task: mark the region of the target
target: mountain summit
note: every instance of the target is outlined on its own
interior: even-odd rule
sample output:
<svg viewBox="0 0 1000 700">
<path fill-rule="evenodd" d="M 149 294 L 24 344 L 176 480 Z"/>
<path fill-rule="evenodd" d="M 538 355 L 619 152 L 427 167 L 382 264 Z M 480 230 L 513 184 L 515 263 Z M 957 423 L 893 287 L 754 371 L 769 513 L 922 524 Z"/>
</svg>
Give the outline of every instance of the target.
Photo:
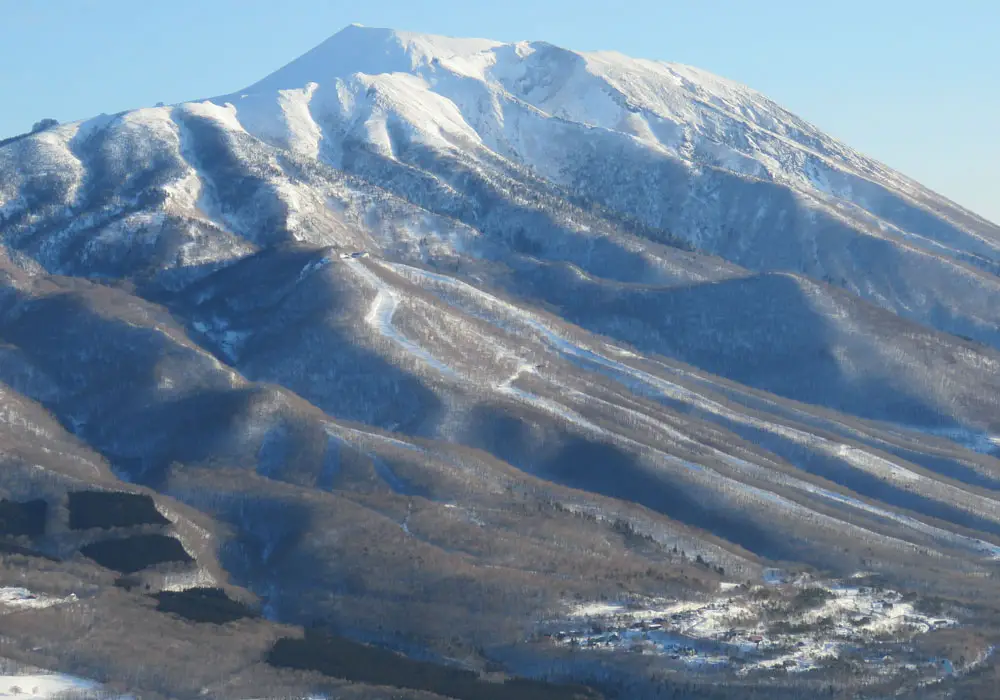
<svg viewBox="0 0 1000 700">
<path fill-rule="evenodd" d="M 1000 633 L 995 586 L 1000 550 L 1000 228 L 819 131 L 754 90 L 686 66 L 529 42 L 509 44 L 350 26 L 270 76 L 229 96 L 97 117 L 8 140 L 0 146 L 0 600 L 5 643 L 25 663 L 109 679 L 155 697 L 309 695 L 351 682 L 356 697 L 381 697 L 377 682 L 445 697 L 594 697 L 596 691 L 536 682 L 486 683 L 497 672 L 590 683 L 632 698 L 687 694 L 780 697 L 831 688 L 847 696 L 917 694 L 938 687 L 972 698 Z"/>
<path fill-rule="evenodd" d="M 276 90 L 303 88 L 310 83 L 327 83 L 339 78 L 348 78 L 355 73 L 374 75 L 386 73 L 408 73 L 450 58 L 470 57 L 504 46 L 497 42 L 473 39 L 460 39 L 367 27 L 360 25 L 350 25 L 296 60 L 244 90 L 243 93 L 271 92 Z"/>
<path fill-rule="evenodd" d="M 842 208 L 845 204 L 871 211 L 878 220 L 864 222 L 877 233 L 896 228 L 934 238 L 934 229 L 918 215 L 933 212 L 955 224 L 964 248 L 981 251 L 984 230 L 990 255 L 995 254 L 998 228 L 832 139 L 753 90 L 688 66 L 631 58 L 615 52 L 578 53 L 540 42 L 508 44 L 476 39 L 457 39 L 351 25 L 287 66 L 241 92 L 240 97 L 269 96 L 280 90 L 305 90 L 313 83 L 331 90 L 360 79 L 372 93 L 388 96 L 405 85 L 416 94 L 407 95 L 422 112 L 400 116 L 418 130 L 452 129 L 464 135 L 471 128 L 485 147 L 553 178 L 568 155 L 521 142 L 537 130 L 572 131 L 574 126 L 601 129 L 596 138 L 623 138 L 655 153 L 759 180 L 790 186 L 809 195 L 809 203 L 823 210 Z M 915 220 L 899 219 L 899 208 L 913 208 Z M 460 122 L 452 125 L 453 109 L 460 113 Z M 397 73 L 420 79 L 408 82 Z M 926 244 L 935 249 L 941 241 Z"/>
</svg>

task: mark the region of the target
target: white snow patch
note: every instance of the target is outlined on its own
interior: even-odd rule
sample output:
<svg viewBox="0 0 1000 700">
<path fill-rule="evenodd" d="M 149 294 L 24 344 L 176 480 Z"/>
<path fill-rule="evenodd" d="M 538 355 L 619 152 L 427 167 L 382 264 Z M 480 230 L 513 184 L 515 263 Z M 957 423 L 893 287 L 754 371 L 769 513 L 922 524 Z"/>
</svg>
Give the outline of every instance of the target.
<svg viewBox="0 0 1000 700">
<path fill-rule="evenodd" d="M 134 696 L 113 694 L 96 682 L 69 675 L 40 671 L 30 673 L 16 674 L 0 674 L 0 698 L 15 698 L 19 700 L 58 700 L 62 698 L 77 698 L 81 700 L 135 700 Z"/>
<path fill-rule="evenodd" d="M 621 604 L 599 603 L 588 604 L 575 606 L 569 613 L 569 617 L 585 617 L 606 616 L 623 612 L 625 608 Z"/>
<path fill-rule="evenodd" d="M 41 594 L 37 594 L 25 588 L 19 587 L 0 588 L 0 614 L 14 610 L 35 609 L 42 609 L 78 601 L 75 593 L 63 598 L 48 596 Z"/>
<path fill-rule="evenodd" d="M 779 604 L 786 605 L 795 600 L 796 593 L 807 588 L 822 588 L 828 598 L 801 612 L 788 606 L 787 628 L 773 627 L 775 612 L 767 596 L 759 597 L 749 594 L 732 594 L 697 600 L 661 601 L 641 610 L 619 604 L 604 602 L 577 604 L 569 609 L 567 622 L 578 626 L 551 636 L 554 643 L 595 650 L 639 652 L 664 656 L 687 665 L 727 665 L 742 675 L 764 669 L 783 669 L 789 672 L 802 672 L 816 668 L 822 660 L 837 656 L 845 646 L 863 646 L 886 634 L 902 641 L 933 630 L 956 626 L 958 621 L 946 616 L 930 616 L 919 612 L 896 591 L 867 588 L 835 582 L 823 584 L 802 579 L 791 585 Z M 876 662 L 888 674 L 902 670 L 904 661 L 878 655 Z M 775 584 L 788 580 L 786 575 L 770 577 Z M 730 594 L 737 586 L 731 583 L 726 589 Z M 581 629 L 580 620 L 588 623 Z"/>
<path fill-rule="evenodd" d="M 217 122 L 225 129 L 237 133 L 246 133 L 238 118 L 236 107 L 232 104 L 219 105 L 209 101 L 196 103 L 186 103 L 180 108 L 195 116 L 206 118 Z"/>
</svg>

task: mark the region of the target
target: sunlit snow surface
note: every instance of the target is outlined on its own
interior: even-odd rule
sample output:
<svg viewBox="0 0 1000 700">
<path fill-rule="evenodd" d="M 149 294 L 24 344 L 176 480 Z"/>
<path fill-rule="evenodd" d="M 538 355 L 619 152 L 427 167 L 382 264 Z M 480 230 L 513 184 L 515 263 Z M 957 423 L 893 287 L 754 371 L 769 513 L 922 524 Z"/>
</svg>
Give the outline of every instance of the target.
<svg viewBox="0 0 1000 700">
<path fill-rule="evenodd" d="M 82 700 L 134 700 L 131 696 L 110 694 L 98 684 L 87 680 L 67 675 L 42 672 L 37 673 L 10 675 L 0 675 L 0 698 L 16 698 L 20 700 L 46 700 L 70 697 Z"/>
<path fill-rule="evenodd" d="M 71 603 L 77 600 L 75 595 L 63 598 L 58 598 L 35 593 L 25 588 L 15 587 L 0 588 L 0 615 L 10 611 L 30 609 L 41 609 Z"/>
<path fill-rule="evenodd" d="M 149 334 L 157 361 L 150 385 L 109 395 L 146 418 L 125 430 L 60 403 L 68 393 L 115 384 L 88 372 L 86 346 L 61 378 L 47 345 L 26 337 L 0 343 L 2 378 L 0 424 L 36 436 L 46 430 L 16 397 L 27 395 L 95 451 L 153 465 L 182 439 L 158 430 L 175 411 L 191 411 L 191 431 L 218 418 L 218 433 L 198 437 L 199 450 L 278 482 L 288 478 L 269 446 L 274 434 L 318 435 L 317 451 L 355 450 L 370 460 L 372 483 L 413 501 L 392 520 L 407 540 L 426 536 L 426 509 L 439 506 L 484 529 L 469 503 L 520 469 L 553 490 L 543 498 L 603 524 L 620 517 L 663 549 L 678 543 L 733 579 L 759 576 L 767 558 L 794 562 L 810 555 L 842 576 L 858 565 L 912 580 L 944 571 L 965 583 L 989 580 L 1000 554 L 997 397 L 1000 393 L 1000 230 L 816 130 L 758 93 L 697 69 L 605 52 L 577 53 L 542 42 L 499 43 L 351 27 L 270 77 L 230 96 L 103 116 L 25 137 L 0 149 L 0 235 L 13 256 L 9 284 L 18 315 L 93 282 L 103 297 L 164 308 L 177 327 L 143 325 L 95 302 L 130 337 Z M 627 648 L 679 664 L 751 674 L 774 667 L 802 673 L 882 632 L 902 639 L 956 624 L 953 618 L 929 618 L 889 592 L 865 591 L 848 580 L 823 583 L 833 598 L 790 622 L 808 626 L 830 617 L 821 633 L 780 633 L 759 622 L 760 603 L 731 581 L 710 598 L 642 603 L 590 602 L 571 612 L 557 642 L 610 653 Z M 502 454 L 491 439 L 497 412 L 542 444 L 537 455 Z M 546 463 L 547 456 L 574 442 L 614 455 L 585 475 Z M 0 618 L 75 602 L 18 588 L 0 589 Z M 205 391 L 183 364 L 190 350 L 221 400 L 218 416 L 197 412 Z M 425 468 L 468 489 L 437 498 L 437 476 L 423 473 L 428 503 L 422 505 L 408 477 Z M 229 389 L 267 393 L 244 417 L 225 414 Z M 168 591 L 216 581 L 201 568 L 165 579 Z M 500 461 L 488 468 L 453 453 L 454 443 L 491 451 Z M 674 492 L 703 505 L 706 516 L 674 512 Z M 94 355 L 113 369 L 130 354 L 111 344 Z M 810 387 L 815 366 L 818 386 L 805 396 L 779 381 L 792 372 Z M 322 463 L 318 483 L 335 491 L 337 465 Z M 607 485 L 618 458 L 635 480 Z M 767 586 L 806 585 L 767 570 Z M 398 466 L 392 453 L 406 453 L 421 465 Z M 870 661 L 891 671 L 910 661 Z M 737 525 L 712 519 L 733 512 Z"/>
<path fill-rule="evenodd" d="M 712 666 L 733 670 L 742 675 L 776 667 L 791 672 L 807 672 L 849 650 L 868 648 L 869 662 L 887 672 L 899 672 L 911 659 L 895 658 L 886 651 L 879 655 L 873 641 L 884 636 L 899 641 L 958 624 L 946 615 L 933 616 L 919 612 L 896 591 L 853 586 L 839 581 L 827 584 L 806 580 L 795 585 L 800 590 L 821 588 L 829 597 L 820 604 L 803 611 L 791 611 L 779 619 L 791 627 L 775 627 L 771 598 L 755 595 L 762 587 L 742 589 L 731 584 L 721 587 L 719 596 L 696 601 L 662 601 L 649 607 L 637 604 L 591 603 L 569 607 L 565 626 L 549 638 L 556 644 L 602 653 L 626 651 L 657 655 L 685 665 Z M 772 573 L 767 586 L 779 585 Z M 924 665 L 931 663 L 925 659 L 918 659 Z"/>
</svg>

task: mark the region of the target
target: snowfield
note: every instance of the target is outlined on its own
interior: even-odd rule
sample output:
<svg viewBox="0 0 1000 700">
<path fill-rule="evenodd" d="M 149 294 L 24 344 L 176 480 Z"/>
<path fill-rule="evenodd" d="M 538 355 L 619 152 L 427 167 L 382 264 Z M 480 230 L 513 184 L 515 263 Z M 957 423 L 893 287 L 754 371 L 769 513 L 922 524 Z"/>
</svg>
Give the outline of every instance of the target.
<svg viewBox="0 0 1000 700">
<path fill-rule="evenodd" d="M 760 594 L 781 584 L 776 582 L 754 587 L 726 585 L 721 588 L 722 596 L 700 601 L 661 601 L 649 608 L 634 604 L 592 603 L 570 607 L 567 616 L 575 626 L 545 635 L 556 644 L 596 652 L 635 652 L 656 655 L 687 665 L 734 670 L 742 676 L 771 668 L 793 673 L 812 671 L 848 650 L 865 649 L 870 664 L 883 667 L 881 673 L 899 673 L 914 660 L 900 657 L 897 643 L 936 630 L 954 627 L 958 621 L 945 615 L 929 615 L 920 612 L 897 591 L 853 586 L 845 582 L 820 583 L 806 579 L 792 585 L 791 595 L 813 599 L 806 610 L 774 608 L 774 597 Z M 877 640 L 884 640 L 884 654 L 871 650 Z M 922 659 L 917 661 L 925 666 L 934 660 Z"/>
</svg>

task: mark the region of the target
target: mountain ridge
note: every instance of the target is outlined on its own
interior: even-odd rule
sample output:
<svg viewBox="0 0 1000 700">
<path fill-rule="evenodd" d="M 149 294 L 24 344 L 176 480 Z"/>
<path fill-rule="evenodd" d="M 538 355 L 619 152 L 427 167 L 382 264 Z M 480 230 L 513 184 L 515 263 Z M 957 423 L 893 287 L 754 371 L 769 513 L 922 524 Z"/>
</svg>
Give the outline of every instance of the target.
<svg viewBox="0 0 1000 700">
<path fill-rule="evenodd" d="M 525 41 L 506 44 L 485 39 L 464 39 L 356 25 L 350 25 L 311 51 L 250 86 L 231 95 L 237 95 L 291 88 L 302 88 L 310 82 L 322 83 L 337 78 L 345 78 L 356 72 L 371 74 L 398 72 L 418 72 L 432 64 L 455 59 L 462 65 L 454 68 L 470 67 L 473 58 L 480 58 L 485 64 L 468 71 L 472 77 L 482 73 L 479 69 L 497 61 L 482 54 L 500 51 L 526 55 L 542 47 L 571 55 L 586 62 L 606 62 L 610 64 L 628 64 L 666 69 L 680 85 L 694 93 L 705 92 L 707 97 L 699 100 L 702 104 L 726 111 L 728 107 L 718 95 L 730 93 L 763 105 L 765 112 L 777 112 L 805 133 L 818 134 L 820 130 L 751 88 L 688 65 L 632 58 L 618 51 L 575 52 L 542 42 Z M 391 64 L 394 69 L 378 65 L 378 51 L 369 45 L 376 42 L 391 46 L 396 59 L 403 58 L 402 62 Z M 881 170 L 883 177 L 887 172 L 902 178 L 899 173 L 848 148 L 846 152 Z M 729 110 L 729 116 L 739 117 L 766 130 L 759 115 L 748 109 L 741 115 Z M 374 70 L 360 70 L 374 64 Z M 904 178 L 911 185 L 917 185 L 914 181 Z"/>
<path fill-rule="evenodd" d="M 1 535 L 0 582 L 76 603 L 17 613 L 14 651 L 26 662 L 124 682 L 165 697 L 216 695 L 244 698 L 257 686 L 334 694 L 321 664 L 288 676 L 261 660 L 290 637 L 325 646 L 333 633 L 463 669 L 587 683 L 636 698 L 696 692 L 792 699 L 802 688 L 909 694 L 988 679 L 1000 628 L 994 587 L 1000 560 L 1000 399 L 1000 230 L 824 134 L 757 93 L 694 69 L 602 52 L 576 53 L 540 41 L 508 44 L 351 27 L 243 91 L 207 100 L 141 109 L 60 126 L 0 145 L 0 513 L 49 508 L 41 533 Z M 145 493 L 167 521 L 103 532 L 66 530 L 63 513 L 84 488 Z M 145 602 L 146 590 L 250 601 L 262 614 L 212 630 L 168 617 Z M 162 637 L 145 671 L 90 644 L 85 622 L 120 646 Z M 164 548 L 163 561 L 132 563 L 129 547 L 151 540 Z M 122 577 L 86 554 L 106 551 L 123 568 L 146 567 Z M 204 649 L 228 634 L 222 672 Z M 365 698 L 384 692 L 361 683 L 350 690 Z M 953 675 L 932 661 L 953 657 Z"/>
</svg>

